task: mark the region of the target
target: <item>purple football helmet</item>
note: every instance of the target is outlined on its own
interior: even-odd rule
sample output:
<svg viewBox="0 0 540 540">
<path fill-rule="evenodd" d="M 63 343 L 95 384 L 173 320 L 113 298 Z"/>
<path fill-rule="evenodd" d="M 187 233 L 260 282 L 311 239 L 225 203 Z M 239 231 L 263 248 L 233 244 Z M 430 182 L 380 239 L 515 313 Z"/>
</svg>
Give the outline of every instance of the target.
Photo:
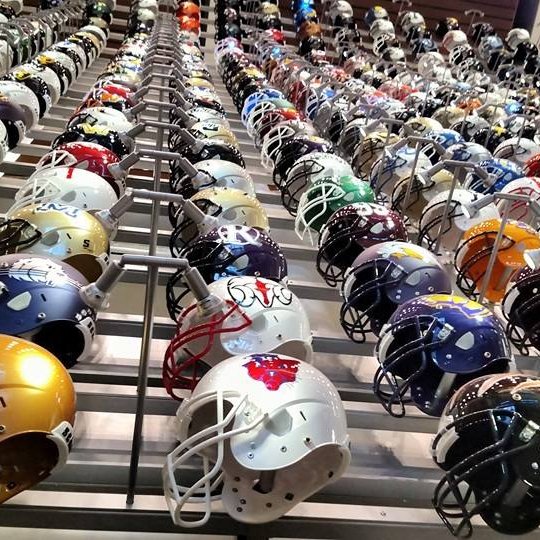
<svg viewBox="0 0 540 540">
<path fill-rule="evenodd" d="M 399 214 L 378 204 L 368 203 L 354 203 L 343 207 L 332 215 L 321 231 L 319 239 L 319 247 L 316 262 L 318 272 L 330 286 L 335 286 L 343 281 L 343 277 L 346 271 L 364 250 L 374 245 L 394 240 L 407 240 L 407 232 L 403 220 Z"/>
<path fill-rule="evenodd" d="M 340 315 L 340 323 L 347 334 L 354 342 L 364 342 L 369 331 L 377 336 L 399 306 L 409 300 L 425 294 L 448 293 L 452 292 L 451 279 L 435 256 L 427 250 L 411 243 L 394 241 L 381 243 L 367 249 L 357 257 L 346 274 L 342 289 L 343 303 Z"/>
<path fill-rule="evenodd" d="M 393 416 L 405 416 L 405 403 L 411 403 L 426 414 L 439 416 L 454 393 L 463 385 L 479 376 L 507 372 L 511 361 L 510 346 L 500 322 L 492 312 L 481 304 L 460 296 L 441 294 L 430 294 L 409 300 L 398 307 L 381 333 L 376 352 L 380 365 L 374 377 L 373 390 L 385 409 Z"/>
<path fill-rule="evenodd" d="M 196 267 L 208 285 L 224 277 L 245 276 L 251 276 L 264 278 L 279 282 L 287 279 L 287 263 L 277 243 L 272 240 L 269 235 L 261 230 L 241 225 L 226 225 L 214 229 L 199 238 L 181 251 L 173 250 L 173 256 L 187 259 L 192 267 Z M 167 306 L 171 318 L 175 321 L 184 308 L 183 300 L 189 292 L 182 279 L 183 272 L 179 271 L 172 275 L 166 286 Z"/>
</svg>

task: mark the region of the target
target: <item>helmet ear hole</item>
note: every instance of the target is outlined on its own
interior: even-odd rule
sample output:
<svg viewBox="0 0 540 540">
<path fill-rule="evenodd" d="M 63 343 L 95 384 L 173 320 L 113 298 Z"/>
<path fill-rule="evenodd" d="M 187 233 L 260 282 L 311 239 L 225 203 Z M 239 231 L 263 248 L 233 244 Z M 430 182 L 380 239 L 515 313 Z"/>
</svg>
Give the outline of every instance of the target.
<svg viewBox="0 0 540 540">
<path fill-rule="evenodd" d="M 53 353 L 56 357 L 61 358 L 64 366 L 69 369 L 76 363 L 85 347 L 84 338 L 82 334 L 72 323 L 63 321 L 56 321 L 43 325 L 40 329 L 32 338 L 32 341 Z M 62 335 L 62 339 L 57 338 Z"/>
<path fill-rule="evenodd" d="M 54 441 L 48 439 L 46 433 L 34 432 L 16 434 L 4 440 L 0 445 L 0 503 L 46 478 L 58 463 L 59 455 L 58 449 Z"/>
<path fill-rule="evenodd" d="M 85 276 L 85 277 L 89 282 L 93 282 L 97 280 L 99 276 L 103 273 L 103 269 L 100 264 L 96 259 L 94 255 L 84 254 L 77 254 L 64 260 Z"/>
</svg>

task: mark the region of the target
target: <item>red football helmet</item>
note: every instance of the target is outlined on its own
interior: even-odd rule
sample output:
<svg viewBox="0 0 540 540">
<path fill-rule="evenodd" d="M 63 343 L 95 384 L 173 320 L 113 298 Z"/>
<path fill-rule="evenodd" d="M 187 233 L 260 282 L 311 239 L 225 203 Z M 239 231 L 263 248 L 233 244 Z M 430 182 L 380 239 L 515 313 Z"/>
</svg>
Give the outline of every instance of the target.
<svg viewBox="0 0 540 540">
<path fill-rule="evenodd" d="M 119 197 L 123 195 L 126 187 L 125 180 L 126 174 L 110 169 L 110 166 L 118 163 L 119 159 L 113 152 L 102 146 L 94 143 L 86 142 L 69 142 L 61 145 L 43 156 L 36 166 L 37 169 L 65 166 L 79 168 L 87 170 L 99 175 L 111 185 Z"/>
<path fill-rule="evenodd" d="M 100 80 L 95 83 L 93 88 L 98 89 L 102 89 L 112 94 L 118 95 L 127 100 L 132 104 L 131 106 L 135 105 L 136 103 L 133 97 L 133 93 L 131 89 L 124 85 L 117 83 L 112 82 L 108 80 Z"/>
<path fill-rule="evenodd" d="M 184 1 L 179 4 L 175 15 L 179 18 L 184 16 L 189 17 L 195 19 L 200 19 L 200 7 L 194 2 L 188 1 Z"/>
<path fill-rule="evenodd" d="M 200 21 L 201 20 L 186 16 L 182 16 L 177 20 L 179 20 L 180 30 L 191 32 L 198 35 L 200 32 Z"/>
</svg>

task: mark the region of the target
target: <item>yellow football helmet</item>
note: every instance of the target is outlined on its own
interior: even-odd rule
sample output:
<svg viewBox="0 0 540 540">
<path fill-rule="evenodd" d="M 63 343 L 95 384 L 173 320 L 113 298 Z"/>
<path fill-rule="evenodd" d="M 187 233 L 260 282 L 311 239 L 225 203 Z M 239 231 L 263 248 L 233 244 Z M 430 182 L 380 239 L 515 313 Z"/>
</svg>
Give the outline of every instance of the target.
<svg viewBox="0 0 540 540">
<path fill-rule="evenodd" d="M 37 484 L 65 465 L 71 448 L 76 404 L 74 387 L 69 374 L 57 358 L 36 344 L 12 336 L 0 335 L 0 420 L 0 503 Z"/>
<path fill-rule="evenodd" d="M 266 231 L 270 230 L 266 212 L 257 199 L 238 189 L 225 187 L 203 189 L 190 198 L 206 215 L 216 217 L 216 227 L 226 225 L 238 225 L 256 228 Z M 174 254 L 176 249 L 185 246 L 199 236 L 199 231 L 195 223 L 179 209 L 171 203 L 169 207 L 169 216 L 171 223 L 175 228 L 170 240 L 170 247 Z"/>
<path fill-rule="evenodd" d="M 498 232 L 501 228 L 501 219 L 490 219 L 472 227 L 465 233 L 456 253 L 454 262 L 457 274 L 457 284 L 462 291 L 472 299 L 476 299 L 483 286 L 486 272 Z M 502 242 L 486 290 L 486 299 L 494 303 L 502 301 L 507 286 L 514 274 L 527 264 L 524 259 L 524 251 L 540 249 L 540 234 L 527 224 L 517 221 L 509 220 L 504 228 Z"/>
<path fill-rule="evenodd" d="M 102 273 L 109 262 L 109 239 L 105 228 L 92 214 L 77 208 L 54 202 L 31 205 L 17 210 L 8 216 L 7 220 L 0 224 L 0 254 L 17 253 L 28 253 L 55 257 L 68 263 L 80 272 L 90 282 L 95 281 Z"/>
</svg>

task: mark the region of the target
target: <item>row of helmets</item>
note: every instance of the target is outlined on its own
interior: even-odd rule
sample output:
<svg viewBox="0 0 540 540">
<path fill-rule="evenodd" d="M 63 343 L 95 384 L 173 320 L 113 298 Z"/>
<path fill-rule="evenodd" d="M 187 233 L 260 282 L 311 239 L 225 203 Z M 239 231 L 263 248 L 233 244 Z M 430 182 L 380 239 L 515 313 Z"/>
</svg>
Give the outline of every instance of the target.
<svg viewBox="0 0 540 540">
<path fill-rule="evenodd" d="M 124 191 L 124 179 L 111 169 L 127 151 L 130 141 L 123 139 L 123 132 L 131 125 L 122 112 L 130 103 L 131 94 L 140 81 L 141 61 L 145 54 L 149 34 L 133 30 L 137 22 L 128 28 L 124 43 L 67 123 L 66 130 L 53 141 L 50 151 L 37 163 L 35 171 L 18 191 L 4 221 L 0 223 L 0 358 L 2 377 L 0 384 L 0 448 L 1 477 L 0 482 L 0 503 L 42 481 L 65 465 L 73 443 L 76 403 L 73 383 L 66 369 L 88 354 L 95 334 L 96 312 L 82 300 L 81 289 L 102 273 L 109 255 L 109 234 L 94 213 L 113 204 Z M 92 63 L 106 45 L 114 5 L 103 2 L 88 3 L 82 22 L 85 31 L 76 33 L 64 57 L 52 57 L 42 63 L 48 66 L 37 74 L 49 72 L 67 87 Z"/>
<path fill-rule="evenodd" d="M 540 182 L 535 176 L 540 156 L 535 122 L 539 95 L 526 78 L 515 78 L 503 85 L 484 61 L 477 72 L 489 75 L 464 81 L 461 73 L 452 69 L 453 49 L 465 46 L 469 38 L 448 19 L 436 27 L 448 56 L 432 51 L 419 58 L 417 72 L 405 60 L 405 52 L 398 58 L 382 59 L 365 51 L 353 32 L 349 46 L 354 52 L 341 67 L 333 65 L 320 47 L 301 58 L 283 44 L 283 37 L 273 29 L 258 32 L 249 55 L 232 35 L 215 44 L 217 66 L 246 127 L 261 152 L 263 165 L 271 169 L 285 207 L 295 217 L 298 236 L 318 243 L 317 269 L 330 286 L 340 285 L 343 302 L 340 321 L 349 338 L 361 343 L 370 334 L 375 334 L 378 365 L 373 381 L 374 394 L 391 415 L 404 416 L 407 403 L 442 419 L 433 447 L 435 462 L 446 472 L 434 495 L 434 507 L 454 535 L 470 534 L 472 516 L 479 513 L 492 528 L 507 533 L 524 533 L 537 527 L 540 521 L 535 509 L 534 487 L 510 504 L 505 498 L 513 483 L 508 476 L 536 486 L 530 452 L 539 430 L 520 440 L 523 428 L 540 420 L 539 378 L 515 373 L 510 342 L 523 354 L 540 345 L 537 310 L 540 298 L 538 260 L 540 236 L 537 230 Z M 390 22 L 387 11 L 378 6 L 368 10 L 364 19 L 371 29 L 377 20 Z M 315 7 L 310 1 L 292 4 L 295 24 Z M 520 57 L 519 29 L 509 32 L 505 45 Z M 345 1 L 326 5 L 336 25 L 338 4 L 347 22 Z M 406 35 L 406 21 L 420 19 L 407 11 L 398 21 Z M 494 444 L 502 450 L 499 458 L 487 457 Z M 451 294 L 455 278 L 461 294 Z M 482 50 L 471 44 L 475 59 Z M 532 408 L 521 406 L 522 400 L 536 404 Z M 498 237 L 502 240 L 499 251 L 493 252 Z M 334 26 L 334 36 L 347 34 Z M 474 36 L 482 32 L 474 25 Z M 428 75 L 422 68 L 431 65 Z"/>
<path fill-rule="evenodd" d="M 106 36 L 103 30 L 91 23 L 92 12 L 84 8 L 79 1 L 68 1 L 60 7 L 51 9 L 37 15 L 16 17 L 13 11 L 6 6 L 0 6 L 0 11 L 7 20 L 0 22 L 7 38 L 0 43 L 1 72 L 0 85 L 0 161 L 4 160 L 8 151 L 14 149 L 38 122 L 68 89 L 72 82 L 93 60 L 98 53 Z M 79 30 L 73 33 L 67 29 L 73 27 L 72 22 L 74 16 Z"/>
<path fill-rule="evenodd" d="M 176 76 L 171 80 L 171 122 L 180 129 L 170 131 L 169 149 L 180 156 L 170 162 L 170 190 L 192 201 L 205 215 L 204 220 L 195 220 L 184 206 L 170 203 L 169 217 L 173 230 L 170 239 L 171 255 L 185 259 L 205 278 L 213 302 L 219 302 L 220 308 L 208 315 L 204 309 L 209 300 L 194 301 L 181 271 L 172 276 L 167 286 L 167 304 L 171 318 L 177 322 L 177 330 L 167 350 L 162 375 L 167 392 L 178 399 L 192 390 L 177 412 L 179 446 L 169 455 L 163 473 L 164 489 L 174 523 L 188 528 L 203 525 L 210 518 L 211 489 L 223 482 L 221 499 L 227 512 L 240 522 L 263 523 L 277 518 L 342 474 L 350 460 L 344 408 L 334 387 L 324 375 L 310 365 L 312 351 L 310 323 L 301 303 L 287 285 L 287 264 L 281 249 L 269 234 L 268 216 L 256 198 L 255 183 L 245 168 L 244 158 L 198 44 L 183 40 L 175 53 Z M 181 477 L 187 461 L 195 453 L 205 462 L 202 477 L 188 488 Z M 215 12 L 229 16 L 216 18 L 216 36 L 227 32 L 238 4 L 218 1 Z M 184 505 L 203 489 L 204 516 L 190 521 L 184 515 Z"/>
</svg>

